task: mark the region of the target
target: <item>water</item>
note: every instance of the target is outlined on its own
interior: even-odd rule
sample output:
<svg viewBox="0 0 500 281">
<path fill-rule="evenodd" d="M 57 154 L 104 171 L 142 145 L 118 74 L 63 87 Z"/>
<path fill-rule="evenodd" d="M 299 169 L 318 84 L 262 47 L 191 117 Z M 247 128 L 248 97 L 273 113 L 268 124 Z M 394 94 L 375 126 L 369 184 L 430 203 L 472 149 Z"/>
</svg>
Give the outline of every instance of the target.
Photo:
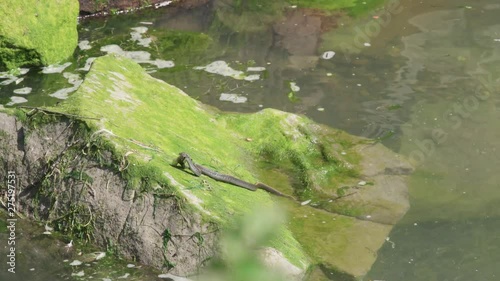
<svg viewBox="0 0 500 281">
<path fill-rule="evenodd" d="M 402 280 L 406 281 L 435 280 L 498 280 L 500 256 L 499 246 L 500 158 L 500 67 L 500 23 L 497 19 L 500 7 L 494 0 L 472 1 L 417 1 L 403 0 L 397 13 L 393 13 L 387 23 L 371 30 L 355 47 L 360 53 L 349 53 L 341 45 L 354 42 L 352 25 L 366 31 L 377 21 L 372 14 L 353 21 L 339 15 L 323 15 L 307 12 L 307 23 L 292 9 L 287 10 L 288 21 L 274 14 L 246 13 L 228 8 L 228 1 L 216 1 L 207 6 L 187 11 L 173 10 L 157 12 L 141 12 L 135 15 L 86 21 L 80 25 L 80 40 L 90 40 L 91 50 L 77 50 L 68 72 L 84 75 L 86 70 L 75 70 L 84 66 L 86 59 L 104 54 L 99 48 L 111 44 L 119 44 L 121 49 L 128 51 L 148 51 L 150 60 L 172 61 L 175 66 L 161 68 L 151 63 L 141 63 L 152 75 L 177 86 L 193 97 L 227 111 L 253 112 L 268 107 L 307 115 L 316 121 L 359 135 L 383 139 L 385 145 L 411 159 L 418 167 L 410 182 L 411 209 L 402 221 L 395 226 L 388 243 L 379 251 L 377 261 L 365 280 Z M 62 88 L 71 86 L 61 74 L 38 75 L 38 70 L 30 70 L 29 77 L 15 86 L 2 87 L 0 102 L 10 103 L 13 89 L 31 86 L 34 92 L 23 96 L 30 105 L 52 104 L 60 99 L 48 95 Z M 193 69 L 215 61 L 225 61 L 233 73 L 233 77 Z M 143 26 L 149 29 L 137 38 L 152 38 L 150 48 L 138 45 L 141 41 L 132 41 L 131 28 Z M 336 51 L 335 57 L 327 60 L 320 58 L 323 51 Z M 255 82 L 241 78 L 257 75 Z M 222 94 L 229 94 L 229 101 L 221 101 Z M 262 67 L 263 71 L 252 71 L 247 67 Z M 292 83 L 299 87 L 300 91 L 293 91 Z"/>
</svg>

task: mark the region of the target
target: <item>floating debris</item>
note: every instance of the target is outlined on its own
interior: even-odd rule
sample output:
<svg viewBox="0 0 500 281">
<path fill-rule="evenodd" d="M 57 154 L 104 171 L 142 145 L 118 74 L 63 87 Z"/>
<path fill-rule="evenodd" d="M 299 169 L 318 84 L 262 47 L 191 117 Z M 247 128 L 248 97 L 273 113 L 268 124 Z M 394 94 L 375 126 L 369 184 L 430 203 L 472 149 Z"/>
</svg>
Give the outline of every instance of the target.
<svg viewBox="0 0 500 281">
<path fill-rule="evenodd" d="M 145 27 L 141 26 L 142 27 L 138 27 L 130 28 L 134 31 L 130 33 L 132 38 L 130 39 L 133 41 L 139 42 L 136 44 L 146 47 L 150 47 L 150 43 L 152 42 L 152 38 L 143 38 L 142 34 L 146 33 L 148 29 L 149 28 Z"/>
<path fill-rule="evenodd" d="M 357 184 L 360 186 L 364 186 L 368 183 L 365 181 L 361 181 Z"/>
<path fill-rule="evenodd" d="M 127 264 L 127 266 L 126 264 L 127 268 L 133 268 L 136 266 L 133 264 Z"/>
<path fill-rule="evenodd" d="M 318 107 L 317 109 L 318 111 L 323 112 L 325 109 L 322 107 Z"/>
<path fill-rule="evenodd" d="M 294 82 L 290 82 L 290 88 L 293 92 L 297 92 L 300 91 L 300 87 Z"/>
<path fill-rule="evenodd" d="M 215 61 L 205 66 L 202 66 L 194 67 L 194 69 L 199 70 L 205 70 L 205 71 L 210 73 L 217 74 L 228 77 L 231 77 L 235 79 L 241 80 L 245 78 L 245 74 L 241 71 L 236 70 L 232 68 L 224 61 Z"/>
<path fill-rule="evenodd" d="M 394 249 L 396 245 L 395 244 L 394 242 L 390 240 L 390 237 L 386 237 L 386 239 L 385 240 L 390 243 L 392 248 Z"/>
<path fill-rule="evenodd" d="M 249 72 L 259 72 L 264 71 L 267 69 L 264 67 L 248 67 L 247 70 Z"/>
<path fill-rule="evenodd" d="M 7 103 L 7 105 L 10 105 L 8 106 L 15 104 L 24 103 L 28 101 L 28 100 L 22 97 L 12 96 L 11 98 L 11 102 Z"/>
<path fill-rule="evenodd" d="M 72 273 L 71 276 L 82 277 L 84 276 L 84 271 L 83 270 L 76 273 Z"/>
<path fill-rule="evenodd" d="M 222 101 L 229 101 L 235 103 L 245 103 L 247 100 L 247 98 L 242 96 L 240 96 L 236 94 L 222 93 L 220 96 L 219 100 Z"/>
<path fill-rule="evenodd" d="M 147 63 L 155 65 L 156 67 L 160 69 L 167 68 L 171 68 L 175 66 L 174 62 L 173 61 L 169 61 L 157 59 L 153 61 L 148 61 Z"/>
<path fill-rule="evenodd" d="M 16 94 L 29 94 L 32 90 L 33 89 L 29 87 L 25 87 L 23 88 L 17 89 L 13 91 Z"/>
<path fill-rule="evenodd" d="M 150 60 L 151 54 L 145 51 L 124 51 L 120 46 L 113 44 L 110 45 L 102 46 L 100 50 L 104 52 L 114 54 L 118 54 L 133 60 L 136 61 L 148 61 Z"/>
<path fill-rule="evenodd" d="M 328 60 L 334 57 L 335 56 L 335 52 L 333 51 L 327 51 L 323 53 L 321 57 L 322 58 L 326 60 Z"/>
<path fill-rule="evenodd" d="M 137 36 L 137 34 L 142 34 L 146 33 L 148 29 L 147 27 L 142 27 L 142 26 L 140 27 L 135 27 L 131 28 Z M 139 37 L 140 39 L 140 36 Z"/>
<path fill-rule="evenodd" d="M 67 62 L 61 65 L 56 64 L 54 65 L 50 65 L 42 68 L 42 73 L 46 74 L 59 73 L 63 72 L 65 68 L 66 68 L 72 64 L 71 62 Z"/>
<path fill-rule="evenodd" d="M 73 87 L 65 88 L 59 90 L 49 95 L 49 96 L 61 99 L 67 99 L 69 93 L 76 91 L 83 81 L 78 74 L 70 73 L 71 72 L 66 72 L 64 73 L 63 74 L 64 78 L 68 79 L 68 83 L 73 84 Z"/>
<path fill-rule="evenodd" d="M 129 277 L 130 275 L 130 273 L 127 273 L 122 276 L 116 278 L 118 279 L 125 279 Z"/>
<path fill-rule="evenodd" d="M 145 51 L 124 51 L 120 46 L 112 44 L 113 45 L 109 45 L 103 46 L 100 50 L 107 53 L 118 54 L 133 60 L 138 63 L 145 63 L 152 64 L 158 67 L 158 68 L 162 68 L 173 67 L 174 63 L 171 61 L 167 61 L 156 59 L 158 60 L 150 60 L 151 54 Z"/>
<path fill-rule="evenodd" d="M 74 260 L 74 261 L 69 264 L 69 265 L 74 266 L 78 266 L 82 264 L 82 262 L 78 260 Z"/>
<path fill-rule="evenodd" d="M 5 80 L 1 82 L 0 81 L 0 85 L 8 85 L 16 81 L 18 78 L 14 76 L 10 75 L 4 78 L 9 78 Z"/>
<path fill-rule="evenodd" d="M 371 44 L 367 42 L 363 44 L 365 45 L 364 46 L 368 47 L 372 45 Z"/>
<path fill-rule="evenodd" d="M 146 22 L 142 21 L 144 22 L 140 22 L 140 24 L 147 25 L 153 25 L 153 22 Z"/>
<path fill-rule="evenodd" d="M 311 199 L 301 202 L 302 207 L 303 206 L 309 204 L 311 201 Z"/>
<path fill-rule="evenodd" d="M 247 76 L 243 79 L 245 80 L 248 81 L 255 81 L 260 79 L 260 75 L 258 74 L 252 74 Z"/>
<path fill-rule="evenodd" d="M 92 48 L 92 46 L 91 46 L 89 41 L 87 40 L 83 40 L 78 43 L 78 47 L 82 50 L 88 50 Z"/>
<path fill-rule="evenodd" d="M 333 75 L 332 73 L 328 72 L 326 75 L 329 77 Z"/>
</svg>

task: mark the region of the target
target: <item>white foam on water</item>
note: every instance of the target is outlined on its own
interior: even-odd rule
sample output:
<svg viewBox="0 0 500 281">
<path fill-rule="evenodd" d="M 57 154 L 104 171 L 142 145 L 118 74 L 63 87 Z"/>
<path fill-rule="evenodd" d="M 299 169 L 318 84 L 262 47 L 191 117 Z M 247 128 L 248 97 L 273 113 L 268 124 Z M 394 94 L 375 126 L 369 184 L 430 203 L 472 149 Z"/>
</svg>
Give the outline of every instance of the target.
<svg viewBox="0 0 500 281">
<path fill-rule="evenodd" d="M 72 64 L 71 62 L 67 62 L 61 65 L 56 64 L 47 66 L 42 68 L 42 73 L 47 74 L 55 73 L 59 73 L 63 72 L 65 68 L 66 68 Z"/>
</svg>

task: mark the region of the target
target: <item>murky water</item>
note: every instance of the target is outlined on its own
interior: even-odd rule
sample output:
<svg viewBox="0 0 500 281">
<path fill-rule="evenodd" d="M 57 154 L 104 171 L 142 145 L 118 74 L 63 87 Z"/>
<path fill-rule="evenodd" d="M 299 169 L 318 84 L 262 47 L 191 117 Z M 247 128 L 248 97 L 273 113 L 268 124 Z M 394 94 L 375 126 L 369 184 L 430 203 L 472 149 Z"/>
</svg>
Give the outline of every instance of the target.
<svg viewBox="0 0 500 281">
<path fill-rule="evenodd" d="M 432 280 L 498 280 L 500 273 L 500 218 L 500 141 L 500 22 L 497 18 L 500 8 L 496 0 L 470 1 L 418 1 L 402 0 L 397 9 L 387 14 L 382 11 L 353 21 L 338 15 L 328 16 L 288 9 L 285 18 L 272 14 L 258 15 L 229 9 L 226 1 L 216 1 L 208 6 L 188 11 L 141 12 L 137 15 L 85 21 L 80 26 L 80 40 L 88 40 L 91 48 L 77 51 L 73 63 L 66 71 L 83 77 L 85 62 L 90 58 L 109 52 L 129 51 L 126 55 L 139 61 L 154 76 L 177 86 L 193 97 L 224 110 L 250 112 L 269 107 L 304 114 L 319 122 L 359 135 L 382 138 L 388 147 L 409 157 L 418 166 L 410 185 L 411 208 L 408 214 L 393 230 L 389 241 L 378 254 L 378 260 L 365 280 L 427 281 Z M 65 97 L 66 91 L 55 93 L 62 88 L 72 88 L 78 80 L 76 76 L 57 74 L 37 74 L 41 69 L 31 69 L 24 80 L 1 86 L 0 102 L 13 104 L 12 96 L 24 97 L 30 105 L 52 104 Z M 11 94 L 14 90 L 25 87 L 34 88 L 30 94 Z M 332 59 L 324 51 L 336 51 Z M 116 43 L 120 48 L 108 46 Z"/>
<path fill-rule="evenodd" d="M 7 217 L 3 212 L 0 216 L 0 241 L 5 244 L 0 247 L 0 255 L 2 259 L 2 270 L 0 270 L 0 280 L 22 281 L 27 280 L 39 281 L 54 280 L 115 280 L 119 279 L 128 280 L 163 280 L 158 277 L 158 272 L 154 271 L 149 268 L 136 263 L 127 262 L 114 257 L 112 251 L 103 252 L 98 249 L 90 248 L 80 241 L 68 241 L 59 234 L 49 231 L 45 228 L 28 221 L 16 217 L 18 221 L 5 223 Z"/>
</svg>

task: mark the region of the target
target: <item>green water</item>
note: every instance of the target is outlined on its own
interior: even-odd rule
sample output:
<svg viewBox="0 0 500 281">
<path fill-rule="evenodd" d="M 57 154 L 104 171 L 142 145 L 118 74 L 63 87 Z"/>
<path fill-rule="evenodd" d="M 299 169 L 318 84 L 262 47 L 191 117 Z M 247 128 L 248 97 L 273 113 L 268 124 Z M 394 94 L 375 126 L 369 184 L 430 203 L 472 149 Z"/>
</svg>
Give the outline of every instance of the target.
<svg viewBox="0 0 500 281">
<path fill-rule="evenodd" d="M 369 32 L 368 40 L 371 46 L 359 46 L 359 53 L 350 53 L 341 48 L 342 44 L 356 41 L 352 25 L 364 30 L 373 23 L 373 14 L 353 20 L 335 17 L 321 19 L 324 27 L 317 30 L 313 23 L 308 30 L 297 28 L 304 22 L 290 23 L 292 31 L 303 36 L 283 36 L 284 31 L 271 23 L 283 21 L 283 14 L 244 13 L 240 10 L 227 8 L 228 1 L 216 1 L 208 6 L 188 11 L 146 12 L 118 17 L 84 21 L 80 25 L 80 40 L 89 40 L 93 49 L 77 51 L 70 70 L 84 77 L 85 71 L 74 70 L 83 66 L 88 58 L 104 54 L 99 47 L 115 43 L 127 51 L 147 51 L 153 59 L 173 60 L 175 67 L 159 68 L 149 63 L 142 64 L 154 76 L 175 85 L 201 101 L 229 111 L 251 112 L 270 107 L 306 115 L 319 122 L 359 135 L 382 139 L 385 145 L 411 159 L 418 167 L 410 182 L 411 209 L 390 233 L 390 241 L 379 251 L 377 260 L 365 280 L 406 281 L 459 280 L 499 280 L 500 272 L 500 207 L 500 56 L 500 6 L 495 0 L 473 1 L 418 1 L 402 0 L 398 11 L 382 26 Z M 12 89 L 31 83 L 34 91 L 25 97 L 31 105 L 52 104 L 60 99 L 49 96 L 49 92 L 68 86 L 66 80 L 55 74 L 37 75 L 38 70 L 30 70 L 28 78 L 19 85 L 1 88 L 0 102 L 9 103 Z M 193 69 L 219 60 L 225 61 L 231 68 L 247 75 L 260 74 L 259 79 L 252 82 Z M 142 36 L 154 38 L 149 48 L 130 40 L 131 28 L 140 26 L 149 28 Z M 242 103 L 220 100 L 222 93 L 236 95 Z M 320 59 L 321 53 L 329 50 L 337 52 L 331 60 Z M 263 72 L 248 71 L 247 67 L 265 67 Z M 292 92 L 290 82 L 294 82 L 301 90 Z M 294 10 L 288 10 L 288 17 L 293 18 Z M 334 21 L 337 28 L 326 28 Z"/>
</svg>

